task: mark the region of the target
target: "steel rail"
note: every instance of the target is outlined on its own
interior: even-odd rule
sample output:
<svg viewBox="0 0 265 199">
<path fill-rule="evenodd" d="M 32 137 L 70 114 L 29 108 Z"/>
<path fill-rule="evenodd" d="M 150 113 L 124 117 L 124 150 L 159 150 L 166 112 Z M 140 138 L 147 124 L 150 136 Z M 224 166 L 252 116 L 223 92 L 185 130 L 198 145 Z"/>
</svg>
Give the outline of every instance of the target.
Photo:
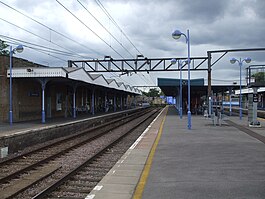
<svg viewBox="0 0 265 199">
<path fill-rule="evenodd" d="M 52 145 L 45 146 L 41 149 L 36 150 L 38 151 L 33 151 L 28 154 L 32 154 L 46 149 L 57 145 L 63 143 L 67 140 L 67 141 L 74 141 L 71 139 L 80 137 L 89 132 L 101 129 L 110 125 L 111 127 L 97 135 L 93 137 L 85 139 L 82 141 L 78 143 L 71 146 L 66 147 L 65 149 L 58 152 L 40 160 L 34 163 L 14 172 L 8 175 L 1 178 L 0 179 L 0 183 L 3 183 L 23 173 L 32 169 L 57 157 L 73 149 L 93 140 L 98 138 L 99 137 L 116 128 L 122 125 L 128 121 L 126 120 L 132 120 L 130 119 L 138 118 L 139 114 L 134 114 L 121 118 L 122 119 L 117 119 L 113 121 L 108 122 L 107 124 L 103 124 L 77 135 L 71 136 L 71 137 L 66 139 L 66 140 L 60 140 L 59 142 L 51 144 Z M 142 115 L 146 114 L 146 111 L 140 114 L 141 116 Z M 14 161 L 16 160 L 18 159 L 14 159 Z M 25 155 L 24 153 L 23 158 Z"/>
<path fill-rule="evenodd" d="M 34 199 L 40 199 L 51 193 L 52 191 L 56 189 L 66 181 L 72 177 L 74 175 L 81 169 L 87 165 L 89 163 L 93 161 L 98 157 L 102 155 L 105 151 L 117 143 L 126 136 L 142 124 L 147 120 L 148 120 L 150 116 L 155 114 L 159 111 L 157 109 L 156 111 L 147 116 L 146 117 L 131 128 L 126 131 L 123 135 L 115 140 L 110 144 L 99 151 L 94 155 L 69 172 L 61 178 L 59 179 L 54 183 L 39 193 L 33 197 L 31 198 Z"/>
</svg>

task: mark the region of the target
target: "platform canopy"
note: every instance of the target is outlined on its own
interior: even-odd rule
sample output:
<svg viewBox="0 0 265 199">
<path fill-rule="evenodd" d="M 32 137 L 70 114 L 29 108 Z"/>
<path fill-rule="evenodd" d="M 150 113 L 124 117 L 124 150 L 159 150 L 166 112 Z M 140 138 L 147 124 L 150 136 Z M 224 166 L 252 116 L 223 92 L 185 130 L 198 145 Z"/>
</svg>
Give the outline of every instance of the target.
<svg viewBox="0 0 265 199">
<path fill-rule="evenodd" d="M 141 94 L 140 90 L 130 85 L 125 84 L 122 82 L 118 82 L 114 79 L 107 79 L 101 74 L 91 74 L 86 71 L 82 68 L 62 67 L 20 67 L 18 68 L 13 68 L 12 71 L 12 78 L 46 78 L 53 79 L 60 78 L 64 80 L 66 80 L 77 81 L 99 86 L 110 88 L 117 90 L 124 91 L 130 93 L 137 94 Z M 10 71 L 8 69 L 7 71 L 7 77 L 11 76 L 10 75 Z"/>
<path fill-rule="evenodd" d="M 179 91 L 179 87 L 181 82 L 180 79 L 164 78 L 158 78 L 158 85 L 163 92 L 166 96 L 177 96 Z M 190 80 L 191 92 L 192 95 L 196 94 L 205 95 L 203 94 L 207 95 L 207 93 L 208 85 L 205 85 L 205 83 L 204 78 L 200 78 L 196 79 L 192 79 Z M 225 91 L 229 90 L 229 88 L 239 88 L 239 85 L 212 85 L 212 89 L 214 93 Z M 182 84 L 184 92 L 187 90 L 188 82 L 188 80 L 186 79 L 182 79 Z"/>
</svg>

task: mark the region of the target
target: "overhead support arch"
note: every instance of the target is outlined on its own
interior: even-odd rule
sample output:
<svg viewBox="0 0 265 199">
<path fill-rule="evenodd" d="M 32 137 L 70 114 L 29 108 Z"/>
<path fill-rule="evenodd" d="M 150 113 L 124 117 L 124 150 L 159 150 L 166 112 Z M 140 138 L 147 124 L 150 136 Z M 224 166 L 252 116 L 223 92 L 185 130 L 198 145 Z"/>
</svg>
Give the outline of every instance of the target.
<svg viewBox="0 0 265 199">
<path fill-rule="evenodd" d="M 169 71 L 180 71 L 180 66 L 172 64 L 171 61 L 173 58 L 151 58 L 133 59 L 115 59 L 109 58 L 111 59 L 95 60 L 68 60 L 68 67 L 80 67 L 84 68 L 88 72 L 97 72 L 101 73 L 108 72 L 118 72 L 125 76 L 125 74 L 129 75 L 132 73 L 141 72 L 145 72 L 150 73 L 148 72 Z M 207 65 L 203 65 L 209 57 L 190 57 L 191 63 L 191 70 L 207 70 Z M 179 60 L 183 60 L 188 58 L 185 57 L 174 58 L 174 59 Z M 184 65 L 182 70 L 188 70 L 187 65 Z"/>
</svg>

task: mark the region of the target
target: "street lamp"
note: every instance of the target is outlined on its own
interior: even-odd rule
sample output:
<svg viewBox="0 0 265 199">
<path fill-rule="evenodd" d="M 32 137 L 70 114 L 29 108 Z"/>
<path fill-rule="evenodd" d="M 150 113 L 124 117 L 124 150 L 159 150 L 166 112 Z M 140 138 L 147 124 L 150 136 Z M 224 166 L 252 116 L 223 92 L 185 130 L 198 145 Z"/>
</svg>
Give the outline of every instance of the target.
<svg viewBox="0 0 265 199">
<path fill-rule="evenodd" d="M 9 103 L 10 106 L 9 111 L 9 121 L 11 126 L 13 122 L 13 118 L 12 103 L 12 57 L 15 52 L 22 53 L 23 51 L 23 46 L 21 45 L 19 45 L 15 48 L 13 50 L 11 45 L 10 48 L 10 71 L 9 69 L 10 77 L 10 85 L 9 96 L 10 94 L 9 98 L 10 102 L 9 100 L 10 105 Z"/>
<path fill-rule="evenodd" d="M 246 58 L 242 60 L 241 57 L 238 61 L 236 58 L 231 58 L 230 61 L 231 64 L 235 64 L 237 62 L 239 63 L 240 71 L 240 95 L 239 104 L 240 120 L 242 120 L 242 101 L 241 86 L 241 70 L 244 60 L 246 63 L 250 63 L 251 62 L 251 58 Z"/>
<path fill-rule="evenodd" d="M 187 60 L 188 64 L 188 113 L 187 111 L 188 119 L 188 129 L 191 129 L 191 119 L 190 102 L 190 45 L 189 30 L 187 30 L 187 34 L 185 34 L 178 30 L 176 30 L 172 33 L 172 37 L 175 39 L 179 39 L 181 36 L 182 34 L 185 37 L 188 48 L 188 56 Z"/>
<path fill-rule="evenodd" d="M 179 93 L 179 111 L 180 119 L 182 119 L 182 114 L 183 116 L 182 111 L 182 71 L 183 63 L 187 64 L 187 60 L 178 60 L 178 66 L 180 70 L 180 74 L 179 85 L 180 86 Z M 172 65 L 176 64 L 177 60 L 176 59 L 172 59 L 171 62 L 171 64 L 174 64 Z"/>
</svg>

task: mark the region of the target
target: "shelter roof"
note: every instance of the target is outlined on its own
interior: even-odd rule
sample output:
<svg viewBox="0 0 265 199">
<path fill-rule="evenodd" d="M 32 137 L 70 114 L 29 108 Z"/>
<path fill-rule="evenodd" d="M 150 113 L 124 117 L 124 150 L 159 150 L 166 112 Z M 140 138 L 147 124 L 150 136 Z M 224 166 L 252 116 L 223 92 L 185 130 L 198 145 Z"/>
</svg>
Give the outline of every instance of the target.
<svg viewBox="0 0 265 199">
<path fill-rule="evenodd" d="M 163 92 L 166 96 L 175 96 L 178 94 L 179 90 L 180 83 L 182 82 L 182 85 L 184 90 L 187 89 L 188 81 L 187 79 L 182 79 L 182 81 L 179 80 L 181 79 L 162 78 L 158 78 L 158 85 Z M 190 82 L 191 89 L 191 93 L 195 94 L 202 93 L 202 94 L 205 93 L 206 94 L 208 89 L 208 85 L 205 84 L 204 78 L 201 78 L 197 79 L 191 79 Z M 211 85 L 211 87 L 214 93 L 222 92 L 224 92 L 230 89 L 228 88 L 239 88 L 239 85 L 235 85 L 231 84 L 232 85 L 224 84 L 222 85 Z"/>
<path fill-rule="evenodd" d="M 79 81 L 90 84 L 110 88 L 127 92 L 137 94 L 141 94 L 140 90 L 130 85 L 126 85 L 122 82 L 118 82 L 114 79 L 107 79 L 101 74 L 90 74 L 86 72 L 83 68 L 61 67 L 21 67 L 17 68 L 13 68 L 12 71 L 12 78 L 62 78 L 66 80 Z M 7 70 L 7 77 L 10 77 L 10 70 Z"/>
</svg>

